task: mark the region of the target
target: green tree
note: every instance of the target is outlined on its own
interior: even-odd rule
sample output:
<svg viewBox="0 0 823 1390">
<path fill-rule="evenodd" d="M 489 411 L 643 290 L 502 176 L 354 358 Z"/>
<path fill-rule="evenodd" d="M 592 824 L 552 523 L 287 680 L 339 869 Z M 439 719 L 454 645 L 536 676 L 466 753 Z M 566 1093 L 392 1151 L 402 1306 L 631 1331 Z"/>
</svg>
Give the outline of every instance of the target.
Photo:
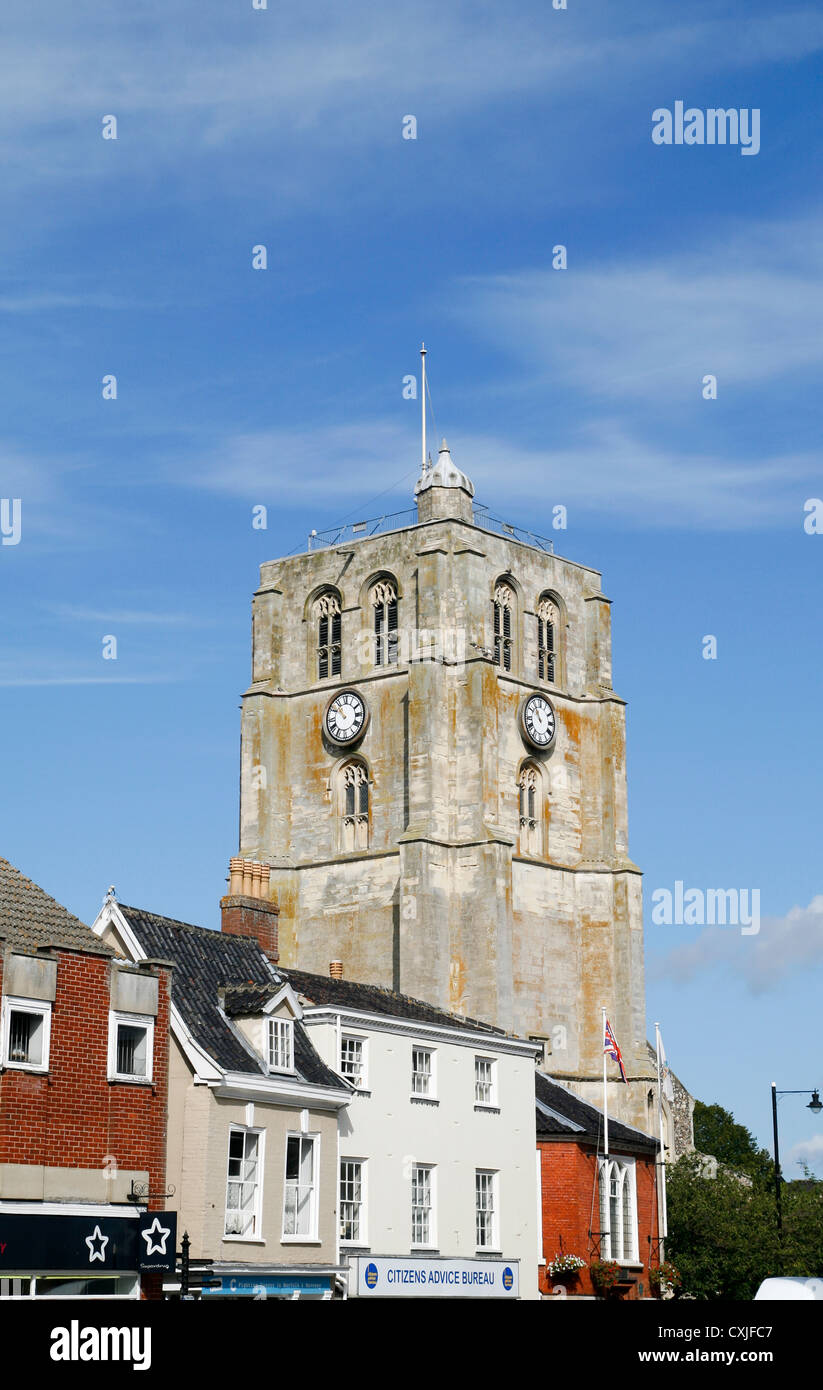
<svg viewBox="0 0 823 1390">
<path fill-rule="evenodd" d="M 719 1166 L 715 1178 L 707 1177 L 705 1167 L 696 1154 L 686 1154 L 668 1170 L 668 1232 L 666 1255 L 683 1275 L 682 1293 L 698 1299 L 751 1300 L 762 1280 L 778 1269 L 774 1199 L 763 1182 L 742 1179 L 727 1169 Z"/>
<path fill-rule="evenodd" d="M 718 1104 L 706 1105 L 697 1100 L 694 1109 L 694 1141 L 697 1152 L 717 1157 L 718 1162 L 737 1172 L 747 1174 L 753 1178 L 766 1182 L 773 1181 L 774 1172 L 773 1161 L 767 1150 L 759 1148 L 754 1137 L 746 1127 L 736 1122 L 732 1114 Z"/>
<path fill-rule="evenodd" d="M 751 1300 L 763 1279 L 777 1274 L 823 1278 L 823 1182 L 809 1178 L 782 1186 L 783 1238 L 778 1240 L 773 1180 L 764 1182 L 762 1176 L 748 1177 L 720 1165 L 714 1178 L 706 1176 L 707 1169 L 697 1154 L 687 1154 L 668 1170 L 668 1236 L 665 1255 L 678 1268 L 683 1280 L 681 1293 L 705 1300 Z"/>
</svg>

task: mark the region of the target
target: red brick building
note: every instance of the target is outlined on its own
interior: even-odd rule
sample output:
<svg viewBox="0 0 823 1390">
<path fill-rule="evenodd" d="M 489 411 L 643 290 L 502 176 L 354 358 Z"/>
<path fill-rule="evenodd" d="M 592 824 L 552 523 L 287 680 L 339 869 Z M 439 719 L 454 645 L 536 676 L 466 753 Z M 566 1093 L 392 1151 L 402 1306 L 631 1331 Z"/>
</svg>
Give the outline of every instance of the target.
<svg viewBox="0 0 823 1390">
<path fill-rule="evenodd" d="M 609 1120 L 609 1156 L 604 1155 L 604 1118 L 602 1112 L 539 1072 L 536 1077 L 536 1128 L 541 1178 L 542 1252 L 539 1279 L 541 1293 L 555 1296 L 590 1297 L 596 1295 L 589 1268 L 592 1261 L 613 1261 L 620 1266 L 620 1276 L 614 1296 L 633 1299 L 649 1296 L 649 1267 L 658 1263 L 659 1233 L 656 1170 L 658 1147 L 656 1139 L 617 1121 Z M 551 1264 L 563 1256 L 577 1256 L 586 1262 L 577 1274 L 551 1270 Z"/>
<path fill-rule="evenodd" d="M 159 1297 L 163 1269 L 175 1260 L 176 1233 L 164 1210 L 171 966 L 148 960 L 135 967 L 4 859 L 0 858 L 0 1298 L 51 1296 Z"/>
</svg>

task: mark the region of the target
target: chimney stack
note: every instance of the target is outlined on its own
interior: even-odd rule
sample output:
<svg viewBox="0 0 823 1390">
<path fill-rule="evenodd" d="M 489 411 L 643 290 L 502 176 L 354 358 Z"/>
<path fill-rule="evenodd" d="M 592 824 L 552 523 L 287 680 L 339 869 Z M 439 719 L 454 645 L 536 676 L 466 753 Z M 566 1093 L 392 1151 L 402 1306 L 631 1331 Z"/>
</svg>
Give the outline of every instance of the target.
<svg viewBox="0 0 823 1390">
<path fill-rule="evenodd" d="M 222 932 L 257 940 L 261 948 L 274 964 L 278 962 L 278 926 L 279 906 L 269 898 L 270 866 L 236 856 L 229 861 L 229 893 L 221 899 Z"/>
<path fill-rule="evenodd" d="M 330 979 L 343 979 L 343 962 L 338 960 L 330 961 L 329 972 Z"/>
</svg>

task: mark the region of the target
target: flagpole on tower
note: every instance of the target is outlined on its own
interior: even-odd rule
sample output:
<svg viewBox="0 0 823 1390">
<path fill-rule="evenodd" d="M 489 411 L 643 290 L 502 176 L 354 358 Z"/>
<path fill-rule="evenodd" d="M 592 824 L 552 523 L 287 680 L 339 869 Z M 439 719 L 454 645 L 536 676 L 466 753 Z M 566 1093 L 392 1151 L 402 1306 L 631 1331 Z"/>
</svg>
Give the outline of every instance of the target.
<svg viewBox="0 0 823 1390">
<path fill-rule="evenodd" d="M 427 465 L 426 436 L 426 359 L 427 351 L 423 342 L 420 351 L 422 367 L 421 374 L 421 398 L 422 452 L 422 467 L 421 471 L 425 473 Z"/>
<path fill-rule="evenodd" d="M 662 1213 L 661 1232 L 661 1242 L 667 1238 L 667 1204 L 666 1181 L 666 1154 L 664 1142 L 663 1117 L 663 1108 L 662 1049 L 662 1041 L 659 1024 L 655 1022 L 658 1089 L 658 1112 L 659 1130 Z M 664 1251 L 660 1253 L 662 1261 Z"/>
<path fill-rule="evenodd" d="M 602 1010 L 603 1065 L 604 1125 L 604 1153 L 607 1158 L 609 1153 L 608 1136 L 608 1109 L 607 1076 L 606 1031 L 607 1019 L 605 1006 Z"/>
</svg>

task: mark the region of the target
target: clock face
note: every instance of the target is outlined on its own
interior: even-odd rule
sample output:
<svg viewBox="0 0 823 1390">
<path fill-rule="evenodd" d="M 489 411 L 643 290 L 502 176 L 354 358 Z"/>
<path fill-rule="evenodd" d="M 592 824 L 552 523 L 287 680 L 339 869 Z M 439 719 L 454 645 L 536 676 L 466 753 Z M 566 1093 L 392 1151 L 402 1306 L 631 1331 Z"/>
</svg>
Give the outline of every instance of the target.
<svg viewBox="0 0 823 1390">
<path fill-rule="evenodd" d="M 364 732 L 367 720 L 367 707 L 362 697 L 356 691 L 348 689 L 340 692 L 330 701 L 325 714 L 325 729 L 330 739 L 339 744 L 351 744 Z"/>
<path fill-rule="evenodd" d="M 556 719 L 553 707 L 544 696 L 536 694 L 527 698 L 522 708 L 521 717 L 521 726 L 525 737 L 537 749 L 547 749 L 554 740 L 556 730 Z"/>
</svg>

